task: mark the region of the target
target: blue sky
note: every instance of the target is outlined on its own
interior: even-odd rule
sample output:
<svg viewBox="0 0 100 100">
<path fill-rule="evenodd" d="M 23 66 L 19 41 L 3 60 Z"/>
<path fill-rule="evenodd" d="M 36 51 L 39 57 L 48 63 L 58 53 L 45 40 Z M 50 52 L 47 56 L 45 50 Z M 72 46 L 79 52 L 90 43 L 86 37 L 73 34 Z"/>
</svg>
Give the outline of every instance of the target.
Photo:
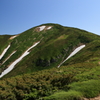
<svg viewBox="0 0 100 100">
<path fill-rule="evenodd" d="M 0 0 L 0 35 L 7 34 L 12 34 L 10 35 L 18 34 L 26 30 L 38 25 L 45 23 L 56 23 L 60 24 L 64 26 L 74 27 L 86 30 L 94 33 L 100 35 L 100 0 Z"/>
</svg>

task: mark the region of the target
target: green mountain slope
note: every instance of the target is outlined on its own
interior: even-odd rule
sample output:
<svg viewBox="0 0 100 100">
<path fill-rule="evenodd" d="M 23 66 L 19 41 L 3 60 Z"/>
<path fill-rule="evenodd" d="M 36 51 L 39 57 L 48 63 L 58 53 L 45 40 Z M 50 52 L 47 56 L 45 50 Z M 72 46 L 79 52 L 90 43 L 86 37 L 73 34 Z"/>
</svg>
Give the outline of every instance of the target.
<svg viewBox="0 0 100 100">
<path fill-rule="evenodd" d="M 56 24 L 42 24 L 42 25 L 34 27 L 20 34 L 12 36 L 8 35 L 1 35 L 0 37 L 0 74 L 1 72 L 0 79 L 0 100 L 86 100 L 83 98 L 89 98 L 97 96 L 100 94 L 100 40 L 100 36 L 97 35 L 80 29 L 70 27 L 66 27 Z M 85 47 L 80 50 L 74 55 L 67 60 L 65 61 L 66 58 L 82 45 Z M 59 68 L 57 67 L 61 64 Z M 2 58 L 1 56 L 2 54 L 3 56 Z M 63 63 L 61 62 L 66 61 Z M 7 71 L 7 74 L 3 74 L 6 73 Z"/>
<path fill-rule="evenodd" d="M 67 58 L 70 53 L 76 48 L 84 44 L 87 46 L 82 50 L 74 57 L 70 58 L 69 60 L 64 63 L 66 65 L 81 62 L 86 61 L 90 59 L 94 56 L 93 53 L 97 56 L 95 52 L 97 52 L 98 46 L 99 48 L 99 43 L 100 37 L 94 34 L 87 32 L 83 30 L 80 30 L 76 28 L 64 27 L 60 25 L 56 24 L 42 24 L 44 25 L 37 26 L 26 31 L 18 35 L 14 38 L 13 39 L 9 39 L 7 42 L 9 41 L 10 47 L 4 56 L 1 60 L 1 74 L 3 70 L 10 66 L 12 62 L 13 62 L 17 59 L 31 46 L 37 42 L 41 41 L 40 42 L 38 45 L 30 50 L 30 54 L 23 58 L 20 62 L 16 64 L 14 68 L 6 77 L 15 76 L 20 74 L 29 73 L 36 71 L 39 71 L 45 69 L 49 69 L 54 67 L 58 68 L 56 67 L 66 58 Z M 3 62 L 15 51 L 16 51 L 4 64 Z M 39 31 L 39 27 L 42 27 L 40 26 L 45 26 L 45 28 L 41 31 Z M 51 27 L 51 29 L 48 29 L 46 28 Z M 5 45 L 7 45 L 6 43 Z M 96 48 L 97 46 L 97 50 Z M 94 47 L 94 51 L 93 49 Z M 79 59 L 81 60 L 78 60 Z"/>
<path fill-rule="evenodd" d="M 8 45 L 9 39 L 11 36 L 9 35 L 0 35 L 0 54 L 2 52 L 6 45 Z"/>
</svg>

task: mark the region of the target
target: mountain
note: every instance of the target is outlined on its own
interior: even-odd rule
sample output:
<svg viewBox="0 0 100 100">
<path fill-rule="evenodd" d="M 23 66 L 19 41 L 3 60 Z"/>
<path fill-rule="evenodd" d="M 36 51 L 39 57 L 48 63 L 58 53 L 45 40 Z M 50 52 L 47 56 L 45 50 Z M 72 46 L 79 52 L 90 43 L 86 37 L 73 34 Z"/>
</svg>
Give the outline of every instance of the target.
<svg viewBox="0 0 100 100">
<path fill-rule="evenodd" d="M 8 100 L 29 100 L 33 99 L 36 100 L 40 100 L 41 98 L 44 100 L 61 100 L 61 98 L 63 98 L 62 100 L 79 100 L 85 97 L 87 97 L 87 98 L 96 96 L 100 93 L 98 91 L 100 90 L 98 84 L 100 83 L 99 79 L 100 77 L 99 72 L 100 68 L 100 57 L 100 36 L 97 35 L 87 31 L 75 28 L 62 26 L 58 24 L 53 24 L 49 23 L 51 24 L 44 24 L 37 26 L 25 31 L 25 32 L 15 35 L 1 35 L 0 38 L 0 72 L 0 76 L 1 80 L 0 81 L 0 85 L 2 89 L 0 90 L 1 96 L 0 100 L 4 99 Z M 5 90 L 9 87 L 10 94 Z M 86 92 L 86 89 L 91 89 L 91 91 Z M 91 93 L 92 89 L 96 92 Z M 92 86 L 96 85 L 96 88 L 93 88 Z M 85 88 L 85 87 L 90 85 L 90 87 Z M 4 87 L 5 93 L 2 90 Z M 9 96 L 7 95 L 12 95 L 13 93 L 13 96 Z M 9 99 L 6 99 L 6 97 L 9 97 Z M 6 96 L 2 95 L 5 94 L 6 92 Z M 11 88 L 14 87 L 14 89 Z M 20 92 L 20 94 L 17 93 Z M 72 94 L 72 96 L 69 95 Z M 2 85 L 5 84 L 4 86 Z M 64 99 L 67 98 L 69 99 Z"/>
</svg>

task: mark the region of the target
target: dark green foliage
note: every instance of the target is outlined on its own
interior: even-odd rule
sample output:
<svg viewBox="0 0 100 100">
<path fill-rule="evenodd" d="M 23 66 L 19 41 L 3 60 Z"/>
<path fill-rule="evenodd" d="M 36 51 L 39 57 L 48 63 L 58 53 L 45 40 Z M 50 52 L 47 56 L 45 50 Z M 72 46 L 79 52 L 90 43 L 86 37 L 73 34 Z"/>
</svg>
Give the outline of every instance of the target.
<svg viewBox="0 0 100 100">
<path fill-rule="evenodd" d="M 37 73 L 29 74 L 24 75 L 11 78 L 6 79 L 1 81 L 0 84 L 0 96 L 3 100 L 4 97 L 4 99 L 8 97 L 11 98 L 15 98 L 18 100 L 24 100 L 22 99 L 29 100 L 38 98 L 39 99 L 40 97 L 47 96 L 59 90 L 60 89 L 61 89 L 66 85 L 72 82 L 73 80 L 73 75 L 64 75 L 63 73 L 59 74 L 59 73 L 55 71 L 53 73 L 53 69 L 50 71 L 46 70 L 45 72 L 45 70 Z M 5 94 L 1 93 L 2 91 L 5 91 Z M 10 95 L 11 92 L 12 96 L 12 97 Z M 9 100 L 8 98 L 7 100 Z"/>
<path fill-rule="evenodd" d="M 2 80 L 0 80 L 0 100 L 4 99 L 9 100 L 32 100 L 30 99 L 37 100 L 41 100 L 39 99 L 48 100 L 60 100 L 62 97 L 62 100 L 66 100 L 67 97 L 67 100 L 80 100 L 84 97 L 88 97 L 88 98 L 96 96 L 99 94 L 100 94 L 100 86 L 99 88 L 100 80 L 100 65 L 99 68 L 97 63 L 86 62 L 88 63 L 80 63 L 67 66 L 62 66 L 59 70 L 58 68 L 54 68 L 47 70 L 36 72 L 29 74 L 20 75 L 15 77 L 10 78 L 6 78 Z"/>
</svg>

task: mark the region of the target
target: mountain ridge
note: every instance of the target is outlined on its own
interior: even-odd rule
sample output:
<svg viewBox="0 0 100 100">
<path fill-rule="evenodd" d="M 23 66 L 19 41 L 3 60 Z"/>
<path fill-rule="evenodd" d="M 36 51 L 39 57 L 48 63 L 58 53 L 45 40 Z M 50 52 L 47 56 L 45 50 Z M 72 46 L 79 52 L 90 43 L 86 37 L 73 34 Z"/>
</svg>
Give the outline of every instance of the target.
<svg viewBox="0 0 100 100">
<path fill-rule="evenodd" d="M 9 62 L 9 58 L 6 62 L 4 66 L 4 63 L 1 67 L 5 66 L 10 65 L 10 62 L 12 62 L 17 59 L 22 55 L 22 53 L 34 43 L 38 41 L 42 41 L 41 42 L 38 47 L 35 48 L 37 51 L 36 55 L 34 52 L 33 54 L 37 56 L 38 55 L 38 58 L 37 57 L 34 58 L 35 65 L 33 64 L 35 66 L 36 66 L 35 69 L 40 70 L 36 68 L 38 66 L 45 66 L 40 68 L 45 69 L 46 66 L 48 66 L 48 67 L 58 60 L 59 63 L 55 65 L 57 66 L 59 65 L 61 61 L 58 59 L 63 59 L 68 56 L 71 52 L 81 44 L 86 44 L 90 42 L 95 40 L 95 38 L 99 39 L 99 36 L 93 34 L 85 31 L 84 30 L 80 30 L 76 28 L 63 27 L 63 26 L 56 24 L 44 24 L 37 26 L 30 29 L 18 35 L 11 36 L 8 41 L 11 46 L 5 55 L 2 59 L 1 62 L 9 56 L 8 54 L 10 54 L 16 51 L 10 58 L 14 59 Z M 31 57 L 30 55 L 28 62 L 30 62 Z M 51 48 L 55 49 L 55 51 L 51 49 Z M 34 51 L 35 52 L 34 48 L 32 51 L 32 52 Z M 67 51 L 67 54 L 62 52 L 66 52 Z M 30 66 L 33 66 L 29 64 L 27 64 Z M 25 63 L 24 66 L 27 66 Z M 66 49 L 65 51 L 63 49 Z M 37 58 L 37 60 L 35 60 L 36 58 Z M 32 67 L 31 70 L 33 69 Z M 41 54 L 39 55 L 37 54 Z M 32 60 L 31 63 L 32 64 Z M 69 49 L 71 50 L 68 50 Z M 44 52 L 46 53 L 43 53 Z M 60 57 L 61 56 L 63 57 Z M 23 60 L 22 61 L 23 63 Z"/>
<path fill-rule="evenodd" d="M 100 36 L 87 31 L 75 28 L 70 27 L 66 27 L 58 24 L 48 23 L 50 24 L 44 24 L 37 26 L 25 31 L 22 33 L 15 35 L 0 35 L 0 75 L 0 100 L 42 100 L 85 100 L 85 98 L 92 98 L 98 96 L 100 93 L 100 85 L 99 87 L 100 81 Z"/>
</svg>

